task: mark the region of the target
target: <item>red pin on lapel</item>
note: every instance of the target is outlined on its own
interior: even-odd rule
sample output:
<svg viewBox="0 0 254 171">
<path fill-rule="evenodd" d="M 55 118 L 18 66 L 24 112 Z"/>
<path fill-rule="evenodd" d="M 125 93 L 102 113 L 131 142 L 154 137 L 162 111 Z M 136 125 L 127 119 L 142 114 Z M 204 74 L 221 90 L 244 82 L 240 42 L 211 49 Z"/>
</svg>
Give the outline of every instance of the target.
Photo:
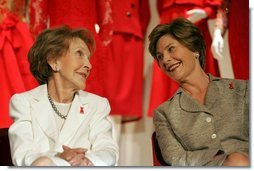
<svg viewBox="0 0 254 171">
<path fill-rule="evenodd" d="M 84 110 L 83 107 L 80 107 L 80 114 L 84 114 Z"/>
<path fill-rule="evenodd" d="M 230 89 L 234 89 L 234 87 L 233 83 L 229 83 L 229 87 Z"/>
</svg>

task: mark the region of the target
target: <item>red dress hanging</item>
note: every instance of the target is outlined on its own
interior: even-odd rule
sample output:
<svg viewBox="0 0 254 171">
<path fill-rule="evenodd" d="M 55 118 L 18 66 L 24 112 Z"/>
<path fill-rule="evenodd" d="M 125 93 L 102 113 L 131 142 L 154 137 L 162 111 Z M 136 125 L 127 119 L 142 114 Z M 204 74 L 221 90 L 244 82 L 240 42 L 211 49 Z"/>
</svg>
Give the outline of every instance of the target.
<svg viewBox="0 0 254 171">
<path fill-rule="evenodd" d="M 39 85 L 30 72 L 28 63 L 27 54 L 29 50 L 33 43 L 33 40 L 26 23 L 21 21 L 22 16 L 17 16 L 23 7 L 17 5 L 25 5 L 21 1 L 14 1 L 17 7 L 13 12 L 8 9 L 2 3 L 0 6 L 0 13 L 1 15 L 0 26 L 0 86 L 1 95 L 0 102 L 0 128 L 7 128 L 11 125 L 13 121 L 9 116 L 9 100 L 13 94 L 26 91 Z"/>
<path fill-rule="evenodd" d="M 108 98 L 111 105 L 111 114 L 116 115 L 120 115 L 123 117 L 123 121 L 129 121 L 134 120 L 140 118 L 143 114 L 142 110 L 143 106 L 143 80 L 144 42 L 144 38 L 146 31 L 150 18 L 150 12 L 148 0 L 112 0 L 112 7 L 113 21 L 114 30 L 112 42 L 109 47 L 110 55 L 112 58 L 112 63 L 107 65 L 107 81 L 105 85 L 106 95 Z"/>
<path fill-rule="evenodd" d="M 54 27 L 62 25 L 68 25 L 73 28 L 83 27 L 89 29 L 93 33 L 96 43 L 96 50 L 91 59 L 92 69 L 87 81 L 86 91 L 88 91 L 99 95 L 104 96 L 104 90 L 103 86 L 106 78 L 104 74 L 105 72 L 106 62 L 111 59 L 105 55 L 105 49 L 111 40 L 112 32 L 111 4 L 111 0 L 44 0 L 31 0 L 30 5 L 30 15 L 29 13 L 31 31 L 35 37 L 44 29 L 50 27 Z M 95 28 L 95 24 L 98 24 L 100 28 L 99 34 L 97 34 Z"/>
<path fill-rule="evenodd" d="M 248 0 L 241 0 L 243 1 L 235 0 L 230 0 L 229 3 L 228 25 L 228 41 L 231 59 L 234 73 L 234 77 L 237 79 L 244 79 L 248 80 L 249 78 L 249 7 Z"/>
</svg>

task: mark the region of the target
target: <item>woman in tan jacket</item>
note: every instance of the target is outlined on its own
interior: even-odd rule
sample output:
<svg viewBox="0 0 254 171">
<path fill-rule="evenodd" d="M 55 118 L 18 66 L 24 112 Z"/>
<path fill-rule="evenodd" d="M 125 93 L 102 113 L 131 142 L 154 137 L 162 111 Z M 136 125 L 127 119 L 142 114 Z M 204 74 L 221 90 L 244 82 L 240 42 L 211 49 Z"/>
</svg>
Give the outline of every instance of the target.
<svg viewBox="0 0 254 171">
<path fill-rule="evenodd" d="M 204 72 L 205 54 L 205 44 L 201 33 L 199 29 L 187 19 L 179 18 L 168 24 L 161 24 L 154 28 L 149 37 L 150 42 L 149 49 L 150 52 L 157 62 L 162 71 L 172 79 L 179 83 L 180 87 L 173 97 L 169 99 L 154 110 L 154 121 L 157 139 L 162 152 L 162 156 L 167 163 L 173 166 L 249 166 L 249 102 L 248 81 L 244 80 L 239 80 L 218 78 Z"/>
</svg>

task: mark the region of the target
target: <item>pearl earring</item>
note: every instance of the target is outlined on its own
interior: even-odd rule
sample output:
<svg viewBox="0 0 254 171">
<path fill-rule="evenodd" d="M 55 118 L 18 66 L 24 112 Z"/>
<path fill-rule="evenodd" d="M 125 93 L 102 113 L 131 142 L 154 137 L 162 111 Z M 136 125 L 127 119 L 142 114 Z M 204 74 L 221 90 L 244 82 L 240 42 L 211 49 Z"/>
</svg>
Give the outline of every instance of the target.
<svg viewBox="0 0 254 171">
<path fill-rule="evenodd" d="M 199 58 L 199 54 L 197 53 L 195 53 L 195 58 L 198 59 Z"/>
<path fill-rule="evenodd" d="M 55 66 L 55 71 L 58 72 L 60 70 L 58 65 Z"/>
</svg>

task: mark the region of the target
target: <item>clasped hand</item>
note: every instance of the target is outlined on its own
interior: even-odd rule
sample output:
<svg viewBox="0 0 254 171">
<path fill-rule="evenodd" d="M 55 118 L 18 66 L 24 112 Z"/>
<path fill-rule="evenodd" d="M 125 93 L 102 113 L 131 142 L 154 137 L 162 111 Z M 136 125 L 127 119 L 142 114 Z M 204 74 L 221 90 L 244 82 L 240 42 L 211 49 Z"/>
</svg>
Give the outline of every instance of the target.
<svg viewBox="0 0 254 171">
<path fill-rule="evenodd" d="M 65 150 L 61 153 L 58 153 L 57 156 L 69 162 L 71 166 L 93 166 L 93 164 L 89 159 L 85 157 L 85 153 L 87 152 L 87 149 L 81 148 L 71 148 L 67 146 L 63 145 L 63 150 Z"/>
</svg>

